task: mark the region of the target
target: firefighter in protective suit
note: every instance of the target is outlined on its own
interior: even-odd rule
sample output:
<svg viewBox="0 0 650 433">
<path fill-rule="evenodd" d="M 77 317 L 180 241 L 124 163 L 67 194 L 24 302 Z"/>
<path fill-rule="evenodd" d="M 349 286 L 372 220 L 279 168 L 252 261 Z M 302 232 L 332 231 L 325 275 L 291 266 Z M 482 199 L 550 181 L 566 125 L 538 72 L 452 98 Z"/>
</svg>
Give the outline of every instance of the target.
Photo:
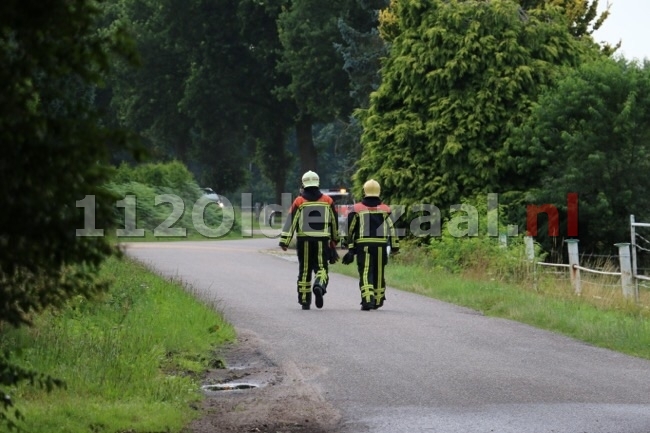
<svg viewBox="0 0 650 433">
<path fill-rule="evenodd" d="M 323 297 L 326 292 L 328 281 L 328 261 L 331 256 L 330 248 L 335 248 L 339 241 L 338 228 L 338 218 L 332 198 L 322 193 L 319 188 L 319 177 L 314 171 L 307 171 L 302 178 L 302 192 L 293 202 L 282 230 L 279 244 L 282 249 L 286 251 L 293 236 L 297 234 L 297 252 L 299 264 L 299 272 L 297 284 L 298 294 L 298 301 L 304 310 L 310 310 L 312 291 L 315 297 L 315 304 L 318 309 L 323 308 Z M 313 288 L 311 287 L 312 273 L 315 273 Z"/>
<path fill-rule="evenodd" d="M 359 277 L 359 286 L 361 293 L 361 310 L 377 309 L 383 306 L 386 297 L 385 293 L 386 289 L 384 270 L 388 260 L 389 248 L 391 252 L 395 253 L 399 252 L 399 241 L 392 221 L 390 217 L 391 211 L 389 206 L 383 203 L 380 198 L 380 185 L 376 180 L 370 179 L 363 185 L 364 197 L 362 201 L 354 205 L 352 210 L 348 215 L 348 234 L 349 250 L 343 258 L 342 263 L 347 264 L 352 263 L 356 254 Z"/>
</svg>

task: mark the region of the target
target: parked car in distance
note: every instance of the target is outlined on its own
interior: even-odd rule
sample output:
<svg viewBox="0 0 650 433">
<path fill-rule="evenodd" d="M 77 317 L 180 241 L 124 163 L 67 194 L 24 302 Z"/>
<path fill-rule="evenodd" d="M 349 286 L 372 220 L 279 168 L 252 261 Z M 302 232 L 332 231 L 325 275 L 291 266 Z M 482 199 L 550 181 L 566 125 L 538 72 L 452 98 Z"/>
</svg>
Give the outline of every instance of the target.
<svg viewBox="0 0 650 433">
<path fill-rule="evenodd" d="M 206 188 L 202 188 L 203 194 L 204 192 L 204 197 L 205 197 L 211 201 L 215 202 L 218 205 L 223 208 L 224 206 L 223 202 L 221 198 L 213 189 L 209 187 L 204 187 Z"/>
</svg>

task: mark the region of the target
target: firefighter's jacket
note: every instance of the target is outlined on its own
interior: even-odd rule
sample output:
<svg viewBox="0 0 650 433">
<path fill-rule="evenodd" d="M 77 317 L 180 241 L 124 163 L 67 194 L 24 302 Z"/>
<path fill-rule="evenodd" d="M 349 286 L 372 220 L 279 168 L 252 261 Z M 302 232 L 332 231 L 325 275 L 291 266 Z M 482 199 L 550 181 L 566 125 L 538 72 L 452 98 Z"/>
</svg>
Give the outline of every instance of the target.
<svg viewBox="0 0 650 433">
<path fill-rule="evenodd" d="M 291 207 L 287 218 L 283 227 L 280 239 L 280 246 L 288 246 L 295 233 L 298 238 L 303 238 L 328 239 L 338 244 L 339 240 L 338 225 L 338 216 L 332 198 L 324 194 L 316 187 L 309 187 L 304 189 L 301 195 L 294 200 Z"/>
<path fill-rule="evenodd" d="M 390 246 L 392 251 L 397 252 L 399 249 L 399 240 L 396 234 L 395 228 L 390 216 L 391 212 L 390 207 L 382 202 L 378 197 L 365 197 L 360 203 L 356 203 L 348 215 L 348 246 L 350 250 L 354 252 L 356 247 L 361 245 Z"/>
</svg>

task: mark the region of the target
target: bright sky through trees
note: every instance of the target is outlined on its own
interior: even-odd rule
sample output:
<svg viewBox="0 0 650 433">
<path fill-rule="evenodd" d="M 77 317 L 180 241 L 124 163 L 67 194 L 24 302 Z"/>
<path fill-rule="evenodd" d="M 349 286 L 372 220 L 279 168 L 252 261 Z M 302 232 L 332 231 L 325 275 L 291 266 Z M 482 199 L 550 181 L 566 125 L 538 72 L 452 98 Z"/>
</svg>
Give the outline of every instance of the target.
<svg viewBox="0 0 650 433">
<path fill-rule="evenodd" d="M 610 15 L 601 28 L 594 35 L 595 40 L 608 42 L 614 46 L 620 40 L 623 44 L 616 54 L 620 54 L 629 59 L 637 59 L 641 60 L 647 57 L 650 61 L 650 27 L 648 24 L 648 18 L 650 15 L 650 1 L 646 0 L 611 0 Z M 607 0 L 601 0 L 599 6 L 599 10 L 604 10 L 607 4 Z"/>
</svg>

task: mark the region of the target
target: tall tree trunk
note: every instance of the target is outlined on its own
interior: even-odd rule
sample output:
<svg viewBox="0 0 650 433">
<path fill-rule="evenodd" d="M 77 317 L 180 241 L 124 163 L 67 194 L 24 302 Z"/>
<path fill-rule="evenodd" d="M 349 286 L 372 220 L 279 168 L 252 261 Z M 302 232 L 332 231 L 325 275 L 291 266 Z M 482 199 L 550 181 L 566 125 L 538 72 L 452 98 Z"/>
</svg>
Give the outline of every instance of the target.
<svg viewBox="0 0 650 433">
<path fill-rule="evenodd" d="M 280 157 L 277 166 L 273 169 L 274 174 L 273 179 L 275 199 L 275 203 L 280 204 L 281 202 L 281 198 L 285 188 L 287 176 L 287 167 L 290 163 L 290 156 L 285 149 L 287 135 L 284 126 L 278 123 L 274 128 L 272 141 L 273 140 L 272 148 L 277 152 Z"/>
<path fill-rule="evenodd" d="M 274 188 L 275 202 L 273 203 L 279 204 L 283 203 L 282 202 L 282 193 L 284 193 L 285 186 L 286 180 L 286 175 L 282 175 L 277 177 L 274 182 Z M 294 198 L 296 194 L 294 191 L 289 191 L 293 194 Z"/>
<path fill-rule="evenodd" d="M 312 120 L 310 116 L 303 116 L 298 121 L 296 125 L 296 132 L 298 151 L 300 162 L 301 174 L 310 170 L 317 171 L 317 152 L 313 142 L 312 127 Z"/>
</svg>

